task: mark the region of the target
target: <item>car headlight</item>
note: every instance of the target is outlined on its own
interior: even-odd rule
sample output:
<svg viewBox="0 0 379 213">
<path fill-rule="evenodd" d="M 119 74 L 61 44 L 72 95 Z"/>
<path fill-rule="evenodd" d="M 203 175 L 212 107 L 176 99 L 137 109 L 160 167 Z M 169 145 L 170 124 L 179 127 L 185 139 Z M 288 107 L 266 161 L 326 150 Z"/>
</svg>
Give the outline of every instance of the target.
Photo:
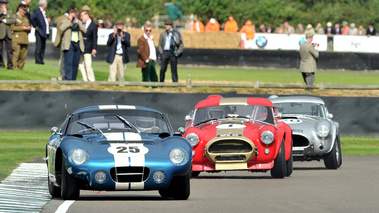
<svg viewBox="0 0 379 213">
<path fill-rule="evenodd" d="M 188 159 L 188 155 L 187 154 L 183 149 L 179 148 L 175 148 L 171 150 L 169 156 L 170 160 L 173 164 L 178 166 L 180 165 Z"/>
<path fill-rule="evenodd" d="M 78 165 L 81 165 L 87 163 L 89 159 L 89 157 L 88 153 L 84 150 L 79 148 L 80 149 L 76 149 L 71 152 L 70 156 L 72 160 L 72 162 Z"/>
<path fill-rule="evenodd" d="M 264 144 L 268 145 L 272 143 L 274 140 L 274 134 L 270 131 L 264 131 L 261 135 L 261 140 Z"/>
<path fill-rule="evenodd" d="M 324 125 L 322 125 L 317 128 L 317 133 L 319 137 L 324 138 L 328 136 L 330 131 L 328 127 Z"/>
<path fill-rule="evenodd" d="M 191 145 L 193 147 L 197 145 L 199 141 L 199 139 L 198 135 L 194 133 L 191 133 L 187 135 L 186 138 L 187 140 Z"/>
</svg>

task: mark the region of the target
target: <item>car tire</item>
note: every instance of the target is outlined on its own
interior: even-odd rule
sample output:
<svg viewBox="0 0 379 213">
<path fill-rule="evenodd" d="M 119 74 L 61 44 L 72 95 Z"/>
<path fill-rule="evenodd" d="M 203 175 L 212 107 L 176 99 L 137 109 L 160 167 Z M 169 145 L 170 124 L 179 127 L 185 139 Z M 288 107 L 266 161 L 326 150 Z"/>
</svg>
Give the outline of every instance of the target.
<svg viewBox="0 0 379 213">
<path fill-rule="evenodd" d="M 290 157 L 289 160 L 286 161 L 286 175 L 284 175 L 288 177 L 292 174 L 293 170 L 293 154 L 291 149 Z"/>
<path fill-rule="evenodd" d="M 176 200 L 187 200 L 190 194 L 190 174 L 188 174 L 184 176 L 175 177 L 172 179 L 170 184 L 168 188 L 159 190 L 159 193 L 162 197 L 167 198 L 173 198 Z"/>
<path fill-rule="evenodd" d="M 287 171 L 286 168 L 285 153 L 284 138 L 281 145 L 281 147 L 277 156 L 275 160 L 274 161 L 274 167 L 270 170 L 272 178 L 284 178 L 284 175 L 285 177 Z"/>
<path fill-rule="evenodd" d="M 49 174 L 48 175 L 48 186 L 49 194 L 54 198 L 60 197 L 61 195 L 61 188 L 54 186 L 54 184 L 50 181 Z"/>
<path fill-rule="evenodd" d="M 75 199 L 79 198 L 80 192 L 78 185 L 78 180 L 74 177 L 70 175 L 67 171 L 65 167 L 65 161 L 66 160 L 62 159 L 62 171 L 61 190 L 61 195 L 62 199 L 67 200 L 77 200 Z"/>
<path fill-rule="evenodd" d="M 340 137 L 341 136 L 337 135 L 338 146 L 339 154 L 339 162 L 338 169 L 342 164 L 342 153 L 341 144 Z"/>
<path fill-rule="evenodd" d="M 337 137 L 331 151 L 325 155 L 324 156 L 324 164 L 327 169 L 336 169 L 342 164 L 341 159 L 341 155 L 339 138 L 337 135 Z"/>
</svg>

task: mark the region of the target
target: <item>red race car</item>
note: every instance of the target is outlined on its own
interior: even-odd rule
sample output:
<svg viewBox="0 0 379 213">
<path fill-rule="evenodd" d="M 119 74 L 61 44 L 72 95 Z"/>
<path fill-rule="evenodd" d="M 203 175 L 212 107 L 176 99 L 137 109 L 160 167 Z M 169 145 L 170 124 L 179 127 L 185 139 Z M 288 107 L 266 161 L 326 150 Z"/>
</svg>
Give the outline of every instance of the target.
<svg viewBox="0 0 379 213">
<path fill-rule="evenodd" d="M 278 121 L 275 115 L 275 109 L 270 100 L 263 98 L 248 97 L 242 98 L 224 98 L 219 95 L 211 95 L 206 99 L 199 102 L 191 113 L 186 116 L 186 122 L 184 136 L 193 147 L 193 155 L 192 176 L 197 176 L 202 171 L 211 172 L 237 170 L 245 170 L 253 172 L 266 172 L 270 169 L 272 178 L 281 178 L 291 175 L 293 167 L 291 128 L 286 124 Z"/>
</svg>

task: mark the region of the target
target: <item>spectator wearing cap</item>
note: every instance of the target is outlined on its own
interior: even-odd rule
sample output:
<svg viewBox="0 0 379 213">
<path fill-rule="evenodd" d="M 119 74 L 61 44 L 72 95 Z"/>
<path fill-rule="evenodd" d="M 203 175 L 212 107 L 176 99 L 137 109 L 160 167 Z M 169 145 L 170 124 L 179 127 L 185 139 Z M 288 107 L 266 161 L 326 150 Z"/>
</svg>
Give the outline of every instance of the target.
<svg viewBox="0 0 379 213">
<path fill-rule="evenodd" d="M 306 31 L 305 29 L 304 34 L 308 34 L 306 33 L 310 32 L 314 34 L 315 34 L 315 31 L 312 25 L 310 24 L 309 23 L 306 27 Z"/>
<path fill-rule="evenodd" d="M 65 76 L 64 80 L 76 80 L 77 76 L 78 68 L 82 52 L 84 52 L 84 48 L 83 33 L 86 33 L 86 29 L 83 25 L 83 23 L 79 20 L 77 16 L 77 12 L 75 8 L 69 8 L 67 12 L 68 14 L 68 19 L 62 21 L 60 28 L 62 32 L 61 49 L 64 53 L 64 58 Z"/>
<path fill-rule="evenodd" d="M 218 20 L 217 22 L 215 18 L 211 18 L 207 24 L 206 23 L 205 30 L 207 32 L 216 32 L 220 31 L 220 26 Z"/>
<path fill-rule="evenodd" d="M 354 23 L 351 23 L 350 26 L 349 35 L 358 35 L 358 29 L 356 28 Z"/>
<path fill-rule="evenodd" d="M 168 63 L 170 63 L 172 80 L 174 82 L 178 82 L 178 76 L 177 69 L 178 57 L 182 54 L 183 50 L 183 43 L 182 39 L 180 35 L 177 31 L 173 29 L 173 21 L 170 19 L 165 20 L 165 21 L 165 26 L 166 30 L 160 34 L 159 43 L 157 48 L 159 53 L 161 57 L 160 82 L 164 82 Z"/>
<path fill-rule="evenodd" d="M 28 12 L 29 7 L 30 6 L 24 3 L 22 3 L 18 5 L 19 10 L 16 14 L 16 23 L 12 24 L 11 28 L 13 32 L 12 47 L 13 45 L 13 65 L 15 69 L 20 69 L 21 71 L 24 67 L 25 61 L 27 56 L 28 46 L 29 45 L 28 34 L 30 32 L 31 28 L 28 17 L 26 15 L 27 10 Z"/>
<path fill-rule="evenodd" d="M 314 33 L 310 31 L 306 33 L 306 41 L 300 45 L 300 71 L 307 86 L 311 86 L 314 84 L 315 78 L 315 73 L 317 69 L 317 63 L 316 65 L 317 60 L 319 57 L 319 53 L 317 49 L 318 45 L 313 43 L 312 44 Z M 313 90 L 310 88 L 306 88 L 307 91 Z"/>
<path fill-rule="evenodd" d="M 376 36 L 377 32 L 376 29 L 375 29 L 373 24 L 369 24 L 368 27 L 367 32 L 366 30 L 366 34 L 368 37 L 372 36 Z"/>
<path fill-rule="evenodd" d="M 92 20 L 89 13 L 90 9 L 86 4 L 82 8 L 82 13 L 81 11 L 80 17 L 86 30 L 87 30 L 86 33 L 83 33 L 84 47 L 85 47 L 81 57 L 81 62 L 79 65 L 82 76 L 82 80 L 85 81 L 95 81 L 95 77 L 94 72 L 92 68 L 92 56 L 95 57 L 97 53 L 97 45 L 98 31 L 98 27 Z"/>
<path fill-rule="evenodd" d="M 255 27 L 250 20 L 247 20 L 245 24 L 241 29 L 239 33 L 240 33 L 241 37 L 241 48 L 246 48 L 244 49 L 253 48 L 254 44 L 253 40 L 256 32 Z"/>
<path fill-rule="evenodd" d="M 3 56 L 3 42 L 5 45 L 7 56 L 7 69 L 12 70 L 13 70 L 13 55 L 12 38 L 12 34 L 11 25 L 16 22 L 15 21 L 15 17 L 12 12 L 12 11 L 7 9 L 8 1 L 9 0 L 0 0 L 0 4 L 3 11 L 3 15 L 0 16 L 0 68 L 5 68 L 5 66 Z"/>
<path fill-rule="evenodd" d="M 331 22 L 327 22 L 327 27 L 325 29 L 325 34 L 328 35 L 334 35 L 335 34 L 335 30 L 332 26 L 332 23 Z"/>
<path fill-rule="evenodd" d="M 36 38 L 35 59 L 35 63 L 38 64 L 44 64 L 44 57 L 46 45 L 46 41 L 49 37 L 50 29 L 45 10 L 46 9 L 48 5 L 47 0 L 39 0 L 39 8 L 36 9 L 31 17 L 31 23 L 35 28 L 36 29 L 35 34 Z"/>
<path fill-rule="evenodd" d="M 25 0 L 20 2 L 22 3 L 20 4 L 26 5 L 30 5 L 31 1 L 32 0 Z M 28 19 L 30 24 L 31 24 L 30 21 L 31 15 L 29 9 L 29 7 L 27 11 L 26 13 L 27 14 L 25 14 Z M 20 11 L 19 10 L 19 6 L 17 6 L 16 12 Z"/>
<path fill-rule="evenodd" d="M 130 47 L 130 34 L 124 31 L 124 24 L 120 21 L 116 21 L 116 27 L 114 28 L 114 32 L 109 34 L 107 44 L 110 48 L 109 52 L 106 59 L 107 62 L 110 63 L 109 70 L 109 76 L 108 81 L 112 82 L 116 82 L 116 75 L 121 83 L 124 82 L 124 77 L 126 68 L 125 64 L 129 62 L 129 60 L 127 48 Z"/>
</svg>

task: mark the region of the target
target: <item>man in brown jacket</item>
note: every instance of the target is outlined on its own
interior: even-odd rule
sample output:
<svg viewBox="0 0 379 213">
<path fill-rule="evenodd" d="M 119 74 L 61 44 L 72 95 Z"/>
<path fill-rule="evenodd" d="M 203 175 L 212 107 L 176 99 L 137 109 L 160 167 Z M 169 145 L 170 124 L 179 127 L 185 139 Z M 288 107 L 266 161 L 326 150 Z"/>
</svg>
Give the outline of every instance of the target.
<svg viewBox="0 0 379 213">
<path fill-rule="evenodd" d="M 18 5 L 19 9 L 19 10 L 16 14 L 16 23 L 11 26 L 13 33 L 12 45 L 13 47 L 13 65 L 15 69 L 23 69 L 27 55 L 28 47 L 29 43 L 28 36 L 29 31 L 30 32 L 31 28 L 28 17 L 27 18 L 26 13 L 29 7 L 29 5 L 22 3 Z"/>
<path fill-rule="evenodd" d="M 152 34 L 151 33 L 152 29 L 151 25 L 148 21 L 144 26 L 144 33 L 138 40 L 138 58 L 137 67 L 141 67 L 142 69 L 142 81 L 147 82 L 157 82 L 158 80 L 155 67 L 157 56 Z"/>
<path fill-rule="evenodd" d="M 300 64 L 300 72 L 302 72 L 303 79 L 307 86 L 311 86 L 314 84 L 315 78 L 315 73 L 317 69 L 317 65 L 316 63 L 319 56 L 319 52 L 314 48 L 318 48 L 318 44 L 314 43 L 310 43 L 313 41 L 314 32 L 307 32 L 306 35 L 306 41 L 300 45 L 300 55 L 301 59 Z M 306 91 L 311 91 L 312 89 L 307 87 Z"/>
</svg>

